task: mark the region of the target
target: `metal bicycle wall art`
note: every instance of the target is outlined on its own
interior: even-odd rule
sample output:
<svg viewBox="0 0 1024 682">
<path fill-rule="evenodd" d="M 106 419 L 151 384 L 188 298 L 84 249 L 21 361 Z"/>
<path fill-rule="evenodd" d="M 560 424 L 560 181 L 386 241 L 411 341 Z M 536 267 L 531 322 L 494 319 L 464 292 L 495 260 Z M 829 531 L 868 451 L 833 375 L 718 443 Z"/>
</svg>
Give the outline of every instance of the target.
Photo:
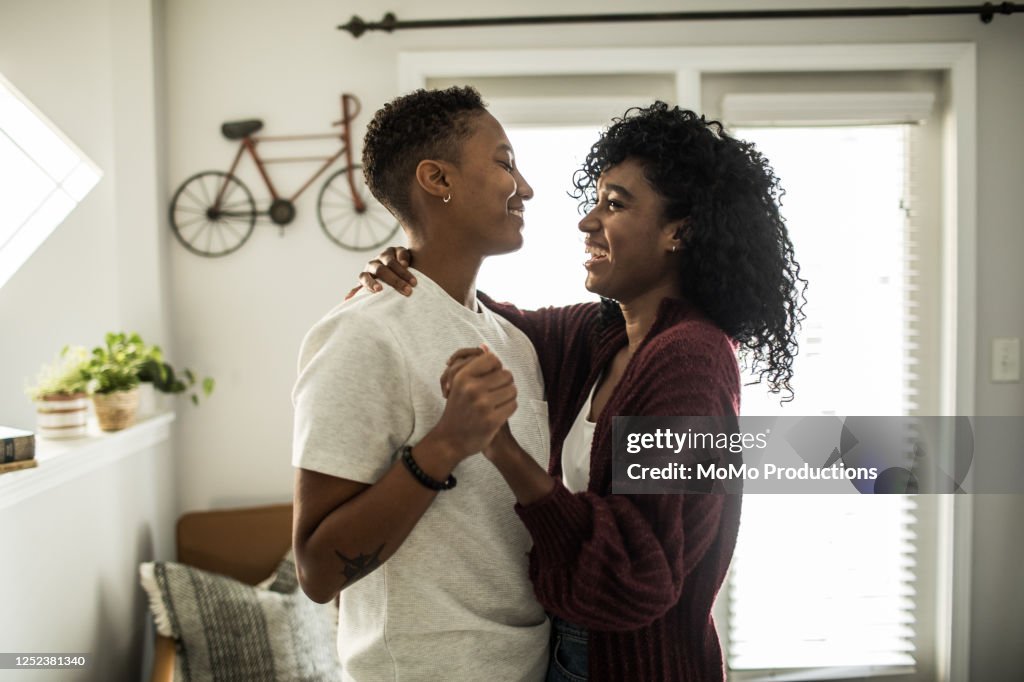
<svg viewBox="0 0 1024 682">
<path fill-rule="evenodd" d="M 296 218 L 295 200 L 341 158 L 345 164 L 329 175 L 321 187 L 317 201 L 317 218 L 326 236 L 343 248 L 358 251 L 373 250 L 390 241 L 399 226 L 389 211 L 373 198 L 365 184 L 361 166 L 352 163 L 351 124 L 360 111 L 359 99 L 350 94 L 341 94 L 341 119 L 332 124 L 341 127 L 340 132 L 312 135 L 274 136 L 256 136 L 264 124 L 257 118 L 223 123 L 221 133 L 229 140 L 240 142 L 231 167 L 225 172 L 214 170 L 200 172 L 187 179 L 174 193 L 170 207 L 170 222 L 176 238 L 186 249 L 200 256 L 221 257 L 238 250 L 253 233 L 257 219 L 265 217 L 282 229 Z M 274 158 L 264 158 L 259 150 L 267 143 L 318 140 L 338 139 L 341 145 L 331 156 Z M 282 196 L 270 178 L 267 166 L 274 163 L 315 162 L 322 164 L 292 196 Z M 251 156 L 270 195 L 270 202 L 264 210 L 258 210 L 251 191 L 235 174 L 246 151 Z"/>
</svg>

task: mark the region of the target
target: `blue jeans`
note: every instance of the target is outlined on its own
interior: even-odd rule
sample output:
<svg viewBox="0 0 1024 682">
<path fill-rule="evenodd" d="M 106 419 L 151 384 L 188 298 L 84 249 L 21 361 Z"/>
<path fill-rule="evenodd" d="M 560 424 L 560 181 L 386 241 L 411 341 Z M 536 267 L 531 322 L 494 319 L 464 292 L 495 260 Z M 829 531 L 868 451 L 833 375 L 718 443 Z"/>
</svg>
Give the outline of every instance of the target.
<svg viewBox="0 0 1024 682">
<path fill-rule="evenodd" d="M 549 682 L 586 682 L 588 673 L 587 631 L 563 620 L 551 614 L 551 633 L 549 666 L 545 680 Z"/>
</svg>

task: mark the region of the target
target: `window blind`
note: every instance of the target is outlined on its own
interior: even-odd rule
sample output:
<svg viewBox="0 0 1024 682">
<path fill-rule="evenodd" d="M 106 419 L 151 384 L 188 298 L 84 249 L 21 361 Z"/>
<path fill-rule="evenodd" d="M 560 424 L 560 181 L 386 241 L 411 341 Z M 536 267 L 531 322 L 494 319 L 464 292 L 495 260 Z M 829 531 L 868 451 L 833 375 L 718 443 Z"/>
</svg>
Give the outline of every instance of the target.
<svg viewBox="0 0 1024 682">
<path fill-rule="evenodd" d="M 901 415 L 915 412 L 917 329 L 914 315 L 916 271 L 911 216 L 909 125 L 806 128 L 742 128 L 734 134 L 753 141 L 771 161 L 786 190 L 783 209 L 797 256 L 810 285 L 796 373 L 796 400 L 783 406 L 757 385 L 744 388 L 742 414 Z M 913 496 L 809 495 L 747 495 L 728 585 L 728 657 L 730 670 L 757 679 L 789 680 L 864 677 L 913 671 L 916 667 L 918 538 L 916 529 L 919 506 Z"/>
</svg>

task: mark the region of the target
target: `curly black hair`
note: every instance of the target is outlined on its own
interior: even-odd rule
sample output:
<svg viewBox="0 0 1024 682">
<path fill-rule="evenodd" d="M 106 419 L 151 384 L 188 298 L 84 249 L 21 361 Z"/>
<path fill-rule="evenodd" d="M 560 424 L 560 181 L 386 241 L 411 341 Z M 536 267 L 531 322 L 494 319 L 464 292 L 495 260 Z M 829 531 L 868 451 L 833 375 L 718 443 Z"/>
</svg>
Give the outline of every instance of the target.
<svg viewBox="0 0 1024 682">
<path fill-rule="evenodd" d="M 766 379 L 772 393 L 788 392 L 783 401 L 792 400 L 793 362 L 798 350 L 796 332 L 802 320 L 807 282 L 799 276 L 800 270 L 779 206 L 784 193 L 768 161 L 749 143 L 729 136 L 718 121 L 707 121 L 704 116 L 658 101 L 648 107 L 630 109 L 604 132 L 574 176 L 572 196 L 578 199 L 583 212 L 595 203 L 598 178 L 605 170 L 631 158 L 642 163 L 645 177 L 666 201 L 666 220 L 684 220 L 679 276 L 684 295 L 741 346 L 759 381 Z M 618 304 L 605 298 L 602 311 L 606 321 L 622 317 Z"/>
<path fill-rule="evenodd" d="M 486 106 L 476 88 L 455 86 L 444 90 L 417 90 L 390 101 L 377 111 L 368 125 L 363 145 L 362 160 L 364 177 L 372 194 L 404 224 L 408 225 L 413 219 L 409 191 L 409 183 L 420 160 L 433 159 L 457 162 L 461 144 L 471 133 L 471 120 L 473 115 L 485 112 Z"/>
</svg>

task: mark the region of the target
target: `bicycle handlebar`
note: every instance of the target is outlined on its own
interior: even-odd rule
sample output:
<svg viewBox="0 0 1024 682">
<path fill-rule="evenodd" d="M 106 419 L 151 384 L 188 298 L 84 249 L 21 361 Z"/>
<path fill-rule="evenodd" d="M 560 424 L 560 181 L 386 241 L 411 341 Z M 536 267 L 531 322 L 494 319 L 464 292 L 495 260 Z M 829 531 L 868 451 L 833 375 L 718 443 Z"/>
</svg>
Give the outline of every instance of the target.
<svg viewBox="0 0 1024 682">
<path fill-rule="evenodd" d="M 342 118 L 331 125 L 346 125 L 351 122 L 357 117 L 361 110 L 361 104 L 356 96 L 346 93 L 341 94 L 341 102 Z M 349 109 L 350 105 L 354 105 L 355 110 L 350 112 Z"/>
</svg>

